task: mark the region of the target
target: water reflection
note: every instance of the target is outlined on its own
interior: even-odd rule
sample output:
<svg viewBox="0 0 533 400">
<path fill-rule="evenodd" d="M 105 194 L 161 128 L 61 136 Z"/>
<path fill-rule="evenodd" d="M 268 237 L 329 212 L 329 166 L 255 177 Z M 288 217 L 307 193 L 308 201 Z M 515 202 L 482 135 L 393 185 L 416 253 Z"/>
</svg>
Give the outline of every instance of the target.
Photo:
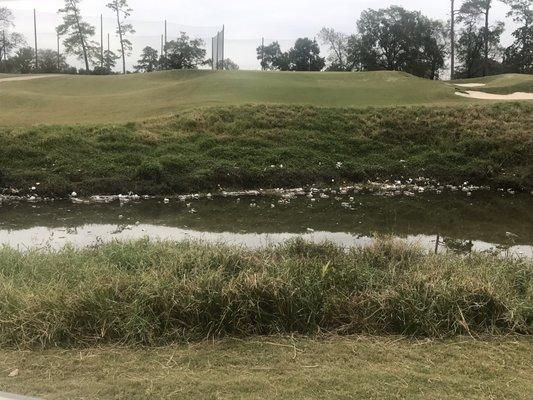
<svg viewBox="0 0 533 400">
<path fill-rule="evenodd" d="M 254 248 L 279 243 L 298 236 L 314 242 L 330 241 L 343 246 L 367 245 L 375 235 L 393 235 L 409 242 L 415 242 L 431 250 L 450 249 L 457 252 L 504 250 L 514 254 L 533 256 L 533 197 L 529 195 L 502 197 L 498 194 L 478 193 L 471 197 L 459 194 L 427 195 L 411 198 L 391 198 L 368 195 L 346 198 L 313 199 L 299 198 L 280 204 L 277 198 L 260 197 L 256 198 L 200 200 L 185 203 L 174 200 L 165 205 L 162 200 L 149 200 L 122 205 L 118 204 L 77 205 L 67 202 L 32 204 L 23 203 L 0 206 L 0 243 L 22 249 L 40 247 L 60 248 L 67 244 L 81 247 L 115 240 L 131 240 L 147 237 L 159 240 L 179 240 L 190 239 L 241 245 Z"/>
</svg>

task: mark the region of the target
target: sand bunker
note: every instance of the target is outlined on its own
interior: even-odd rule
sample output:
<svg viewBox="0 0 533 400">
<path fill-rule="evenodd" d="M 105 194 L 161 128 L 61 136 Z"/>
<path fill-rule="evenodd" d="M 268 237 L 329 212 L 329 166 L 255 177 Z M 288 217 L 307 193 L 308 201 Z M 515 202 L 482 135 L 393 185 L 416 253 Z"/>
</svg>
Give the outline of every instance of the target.
<svg viewBox="0 0 533 400">
<path fill-rule="evenodd" d="M 474 99 L 493 100 L 533 100 L 533 93 L 520 92 L 516 92 L 511 94 L 498 94 L 488 93 L 477 91 L 466 91 L 466 93 L 460 92 L 456 92 L 455 94 L 462 97 Z"/>
<path fill-rule="evenodd" d="M 470 88 L 481 87 L 486 86 L 486 84 L 480 83 L 465 83 L 463 84 L 455 84 L 453 85 L 466 88 Z"/>
<path fill-rule="evenodd" d="M 36 76 L 25 76 L 6 78 L 0 78 L 0 83 L 4 82 L 19 81 L 24 81 L 38 79 L 53 77 L 59 75 L 38 75 Z"/>
</svg>

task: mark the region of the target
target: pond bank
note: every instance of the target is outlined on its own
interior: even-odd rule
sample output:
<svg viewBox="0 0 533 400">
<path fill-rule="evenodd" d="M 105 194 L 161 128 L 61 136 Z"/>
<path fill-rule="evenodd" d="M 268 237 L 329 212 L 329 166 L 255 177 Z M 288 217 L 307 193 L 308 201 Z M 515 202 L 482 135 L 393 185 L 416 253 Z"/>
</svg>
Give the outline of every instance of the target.
<svg viewBox="0 0 533 400">
<path fill-rule="evenodd" d="M 371 181 L 404 181 L 422 176 L 444 185 L 457 185 L 466 182 L 479 186 L 530 191 L 533 187 L 533 174 L 531 163 L 533 156 L 533 105 L 525 102 L 489 105 L 472 105 L 457 107 L 399 107 L 383 109 L 354 109 L 259 105 L 197 109 L 157 121 L 116 125 L 72 126 L 0 127 L 0 187 L 5 189 L 3 193 L 45 197 L 64 197 L 74 192 L 83 197 L 131 192 L 152 195 L 238 190 L 259 188 L 298 187 L 314 184 L 324 187 Z"/>
</svg>

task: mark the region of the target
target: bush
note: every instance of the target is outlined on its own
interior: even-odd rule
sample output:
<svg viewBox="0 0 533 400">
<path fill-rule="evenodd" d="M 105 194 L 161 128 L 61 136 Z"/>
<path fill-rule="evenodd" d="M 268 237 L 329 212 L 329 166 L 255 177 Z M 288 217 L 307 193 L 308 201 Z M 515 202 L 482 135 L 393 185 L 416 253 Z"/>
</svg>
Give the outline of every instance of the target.
<svg viewBox="0 0 533 400">
<path fill-rule="evenodd" d="M 142 179 L 147 180 L 151 180 L 156 182 L 160 182 L 163 172 L 163 168 L 159 162 L 152 160 L 145 160 L 140 165 L 137 170 L 137 176 Z"/>
</svg>

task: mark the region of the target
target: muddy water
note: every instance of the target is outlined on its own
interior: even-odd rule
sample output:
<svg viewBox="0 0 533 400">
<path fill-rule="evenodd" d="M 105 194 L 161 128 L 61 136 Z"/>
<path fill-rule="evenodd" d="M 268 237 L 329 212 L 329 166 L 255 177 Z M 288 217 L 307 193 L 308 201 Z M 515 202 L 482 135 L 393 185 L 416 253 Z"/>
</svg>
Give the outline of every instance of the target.
<svg viewBox="0 0 533 400">
<path fill-rule="evenodd" d="M 498 193 L 478 192 L 468 196 L 463 193 L 427 194 L 414 197 L 387 197 L 372 195 L 360 195 L 310 199 L 306 197 L 287 200 L 276 197 L 217 198 L 183 202 L 173 198 L 168 205 L 161 198 L 123 204 L 116 202 L 109 204 L 74 204 L 68 200 L 33 204 L 24 202 L 0 205 L 0 244 L 22 249 L 50 247 L 56 250 L 68 244 L 78 247 L 93 245 L 114 240 L 128 240 L 148 237 L 155 240 L 181 240 L 198 239 L 212 242 L 243 245 L 254 248 L 277 243 L 296 237 L 301 237 L 314 242 L 330 241 L 343 246 L 354 246 L 369 244 L 376 235 L 390 235 L 434 249 L 439 235 L 439 251 L 453 250 L 463 252 L 493 250 L 533 257 L 533 196 L 529 194 L 511 196 Z"/>
</svg>

